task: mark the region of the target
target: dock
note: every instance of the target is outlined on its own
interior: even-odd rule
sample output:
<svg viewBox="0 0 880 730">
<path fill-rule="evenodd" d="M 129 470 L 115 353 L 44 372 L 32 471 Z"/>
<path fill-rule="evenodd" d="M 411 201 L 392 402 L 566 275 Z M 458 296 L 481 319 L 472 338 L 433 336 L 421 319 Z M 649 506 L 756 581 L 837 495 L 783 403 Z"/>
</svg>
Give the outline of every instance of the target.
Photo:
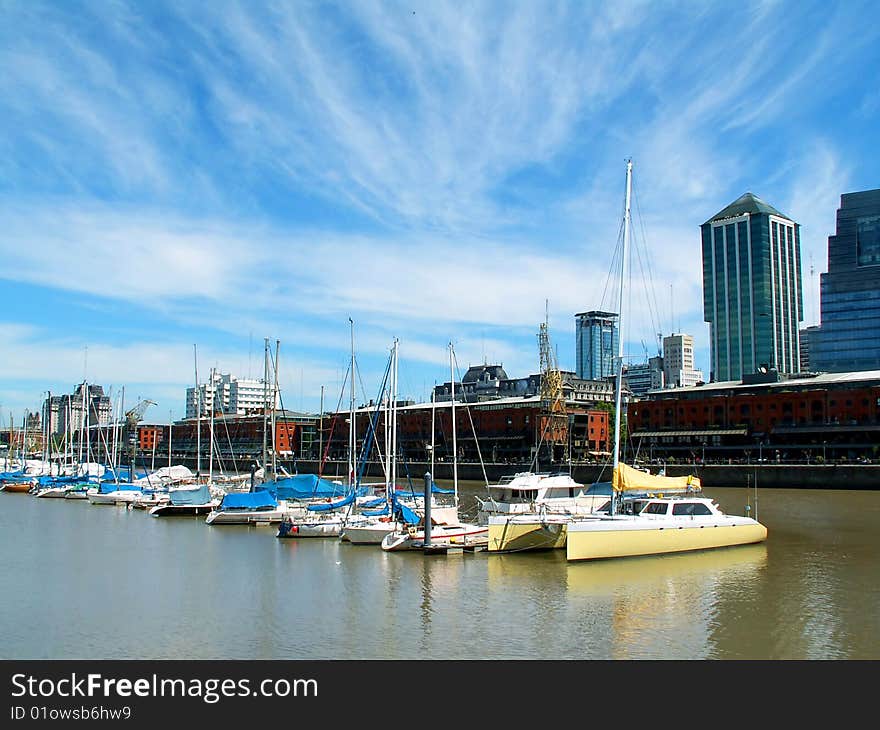
<svg viewBox="0 0 880 730">
<path fill-rule="evenodd" d="M 477 538 L 475 539 L 459 542 L 446 541 L 442 540 L 427 546 L 423 544 L 419 547 L 425 555 L 436 555 L 459 554 L 469 553 L 472 554 L 482 552 L 488 550 L 488 538 Z"/>
</svg>

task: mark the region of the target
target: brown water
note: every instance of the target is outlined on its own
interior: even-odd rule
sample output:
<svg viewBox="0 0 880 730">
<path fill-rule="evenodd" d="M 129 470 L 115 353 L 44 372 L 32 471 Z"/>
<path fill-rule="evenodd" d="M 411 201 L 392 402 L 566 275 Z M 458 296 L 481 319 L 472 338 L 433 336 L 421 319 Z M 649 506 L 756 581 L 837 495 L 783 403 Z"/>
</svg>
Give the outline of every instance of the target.
<svg viewBox="0 0 880 730">
<path fill-rule="evenodd" d="M 880 491 L 759 490 L 757 506 L 754 491 L 732 488 L 705 490 L 729 513 L 743 514 L 746 503 L 770 532 L 765 544 L 685 555 L 567 564 L 563 551 L 501 555 L 483 553 L 440 556 L 384 552 L 377 546 L 355 546 L 333 539 L 277 540 L 273 527 L 206 526 L 203 518 L 154 518 L 142 511 L 90 505 L 87 501 L 39 500 L 28 495 L 0 494 L 0 658 L 271 658 L 312 659 L 384 658 L 659 659 L 880 659 Z M 484 487 L 468 482 L 460 488 L 466 507 Z"/>
</svg>

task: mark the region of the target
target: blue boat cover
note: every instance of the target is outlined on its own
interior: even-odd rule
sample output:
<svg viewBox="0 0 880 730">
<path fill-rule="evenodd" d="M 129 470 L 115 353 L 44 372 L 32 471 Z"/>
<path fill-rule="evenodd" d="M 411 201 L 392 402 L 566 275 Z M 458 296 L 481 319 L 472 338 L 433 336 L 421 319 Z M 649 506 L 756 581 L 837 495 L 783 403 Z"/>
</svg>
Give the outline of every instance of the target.
<svg viewBox="0 0 880 730">
<path fill-rule="evenodd" d="M 74 483 L 81 478 L 77 476 L 56 476 L 45 475 L 37 478 L 38 483 L 42 486 L 46 486 L 60 484 Z"/>
<path fill-rule="evenodd" d="M 320 503 L 307 505 L 307 511 L 320 512 L 331 511 L 351 504 L 355 499 L 355 495 L 353 492 L 341 500 L 333 502 Z"/>
<path fill-rule="evenodd" d="M 395 506 L 395 517 L 397 520 L 406 524 L 418 524 L 420 521 L 418 514 L 408 507 L 402 504 L 398 503 Z"/>
<path fill-rule="evenodd" d="M 188 506 L 208 504 L 211 500 L 210 490 L 207 484 L 203 484 L 196 488 L 181 488 L 170 490 L 169 491 L 171 505 L 183 505 Z"/>
<path fill-rule="evenodd" d="M 378 497 L 378 498 L 365 502 L 361 503 L 360 507 L 369 509 L 377 507 L 386 503 L 387 501 L 385 497 Z"/>
<path fill-rule="evenodd" d="M 277 507 L 277 501 L 273 495 L 267 490 L 260 490 L 252 492 L 235 492 L 226 494 L 223 499 L 220 506 L 220 510 L 230 510 L 235 509 L 240 510 L 270 508 Z"/>
<path fill-rule="evenodd" d="M 386 506 L 381 509 L 375 510 L 364 510 L 360 513 L 366 516 L 381 516 L 386 515 L 390 512 L 387 503 Z"/>
<path fill-rule="evenodd" d="M 300 500 L 314 498 L 331 498 L 344 496 L 348 488 L 346 485 L 333 482 L 313 474 L 299 474 L 262 484 L 261 487 L 273 493 L 277 499 L 294 500 Z"/>
<path fill-rule="evenodd" d="M 595 482 L 583 493 L 587 495 L 612 496 L 612 483 L 609 481 L 605 482 Z"/>
<path fill-rule="evenodd" d="M 98 487 L 98 494 L 107 494 L 118 491 L 142 491 L 140 486 L 130 483 L 101 482 Z"/>
<path fill-rule="evenodd" d="M 431 489 L 432 493 L 443 494 L 455 494 L 455 489 L 447 489 L 439 487 L 433 480 Z M 411 489 L 407 490 L 401 489 L 397 489 L 397 494 L 423 494 L 425 490 L 421 489 L 415 490 Z"/>
</svg>

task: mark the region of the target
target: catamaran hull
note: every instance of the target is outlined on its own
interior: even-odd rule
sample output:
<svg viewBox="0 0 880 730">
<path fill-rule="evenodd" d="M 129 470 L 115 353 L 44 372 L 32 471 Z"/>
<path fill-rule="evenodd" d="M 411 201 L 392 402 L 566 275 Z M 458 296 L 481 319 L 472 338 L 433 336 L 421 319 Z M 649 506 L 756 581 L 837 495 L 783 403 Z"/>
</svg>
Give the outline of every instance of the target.
<svg viewBox="0 0 880 730">
<path fill-rule="evenodd" d="M 765 541 L 768 532 L 764 525 L 751 521 L 727 521 L 690 527 L 672 526 L 654 527 L 638 526 L 633 528 L 623 527 L 611 527 L 597 523 L 593 524 L 570 525 L 567 532 L 566 553 L 568 561 L 588 560 L 664 554 L 745 545 Z"/>
<path fill-rule="evenodd" d="M 488 552 L 511 552 L 561 549 L 566 547 L 567 526 L 566 522 L 519 521 L 495 518 L 489 521 L 488 546 Z"/>
</svg>

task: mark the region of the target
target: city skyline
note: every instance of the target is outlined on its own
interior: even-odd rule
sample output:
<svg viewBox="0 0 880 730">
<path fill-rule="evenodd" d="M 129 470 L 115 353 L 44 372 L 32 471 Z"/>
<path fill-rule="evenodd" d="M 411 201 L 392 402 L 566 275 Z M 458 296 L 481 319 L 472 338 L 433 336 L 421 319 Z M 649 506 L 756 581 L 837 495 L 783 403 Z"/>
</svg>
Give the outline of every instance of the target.
<svg viewBox="0 0 880 730">
<path fill-rule="evenodd" d="M 880 105 L 874 70 L 880 66 L 880 30 L 872 3 L 571 4 L 558 2 L 400 5 L 380 2 L 308 5 L 222 2 L 209 11 L 187 4 L 9 2 L 0 29 L 0 145 L 4 151 L 0 189 L 1 304 L 0 423 L 39 409 L 47 391 L 69 393 L 83 380 L 156 403 L 144 420 L 159 422 L 182 417 L 197 358 L 200 374 L 213 368 L 248 379 L 262 375 L 264 339 L 280 344 L 279 380 L 285 408 L 309 411 L 336 406 L 345 376 L 353 333 L 364 401 L 373 396 L 395 337 L 400 339 L 401 396 L 422 399 L 450 375 L 448 342 L 454 342 L 459 378 L 472 363 L 497 363 L 515 378 L 539 371 L 538 328 L 546 317 L 561 368 L 575 371 L 575 313 L 617 309 L 607 292 L 623 204 L 625 158 L 634 162 L 634 235 L 650 254 L 653 300 L 633 301 L 624 339 L 629 363 L 656 354 L 658 334 L 693 334 L 696 368 L 709 373 L 709 333 L 703 318 L 699 225 L 748 190 L 800 223 L 804 327 L 819 323 L 819 288 L 841 194 L 879 188 L 875 121 Z"/>
</svg>

